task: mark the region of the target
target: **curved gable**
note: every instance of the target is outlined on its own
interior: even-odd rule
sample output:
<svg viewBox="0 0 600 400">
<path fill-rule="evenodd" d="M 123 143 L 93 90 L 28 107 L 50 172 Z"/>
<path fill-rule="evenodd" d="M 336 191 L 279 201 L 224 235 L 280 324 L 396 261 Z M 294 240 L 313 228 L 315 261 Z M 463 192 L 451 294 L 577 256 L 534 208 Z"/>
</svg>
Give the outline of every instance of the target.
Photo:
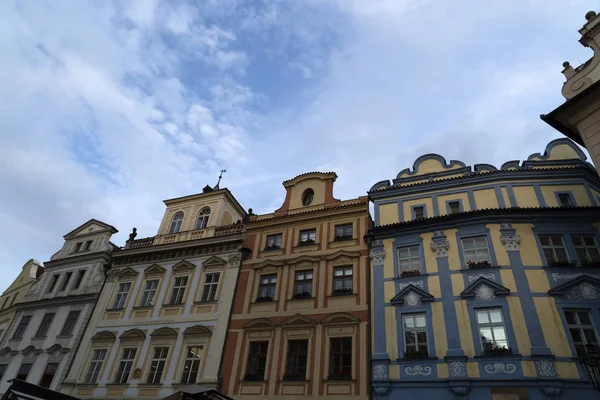
<svg viewBox="0 0 600 400">
<path fill-rule="evenodd" d="M 124 340 L 144 340 L 146 336 L 146 334 L 142 331 L 139 329 L 135 329 L 135 328 L 127 331 L 120 335 L 119 339 Z"/>
<path fill-rule="evenodd" d="M 90 339 L 93 341 L 115 341 L 116 337 L 114 333 L 109 331 L 102 331 L 97 333 Z"/>
<path fill-rule="evenodd" d="M 348 324 L 358 324 L 360 321 L 360 319 L 353 315 L 349 313 L 340 312 L 340 313 L 331 314 L 323 319 L 322 322 L 323 325 Z"/>
<path fill-rule="evenodd" d="M 164 337 L 177 337 L 178 333 L 173 328 L 165 327 L 164 327 L 156 329 L 149 335 L 153 338 Z"/>
<path fill-rule="evenodd" d="M 529 156 L 527 160 L 530 161 L 553 160 L 566 160 L 575 159 L 585 161 L 587 158 L 581 149 L 572 141 L 566 138 L 561 138 L 552 141 L 547 145 L 543 154 L 535 153 Z"/>
<path fill-rule="evenodd" d="M 196 325 L 185 329 L 183 333 L 183 336 L 211 336 L 212 334 L 211 330 L 207 327 L 200 325 Z"/>
<path fill-rule="evenodd" d="M 456 160 L 451 160 L 449 164 L 441 155 L 430 153 L 419 157 L 413 164 L 412 171 L 408 168 L 399 172 L 396 179 L 400 179 L 434 173 L 463 168 L 467 166 L 463 162 Z"/>
<path fill-rule="evenodd" d="M 270 320 L 266 318 L 258 318 L 260 319 L 255 319 L 250 321 L 245 324 L 243 328 L 247 330 L 258 329 L 274 329 L 278 326 L 275 323 Z"/>
</svg>

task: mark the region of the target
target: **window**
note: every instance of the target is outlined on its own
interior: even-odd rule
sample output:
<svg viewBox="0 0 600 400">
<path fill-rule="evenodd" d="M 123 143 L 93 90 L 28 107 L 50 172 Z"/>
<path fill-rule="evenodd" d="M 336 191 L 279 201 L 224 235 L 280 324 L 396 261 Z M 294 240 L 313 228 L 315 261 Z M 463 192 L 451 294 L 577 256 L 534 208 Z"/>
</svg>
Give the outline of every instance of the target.
<svg viewBox="0 0 600 400">
<path fill-rule="evenodd" d="M 493 309 L 484 309 L 476 310 L 477 323 L 481 340 L 482 349 L 484 354 L 505 353 L 510 353 L 509 345 L 503 320 L 503 314 L 501 308 L 495 308 Z"/>
<path fill-rule="evenodd" d="M 480 263 L 484 262 L 491 263 L 490 255 L 487 238 L 486 236 L 478 236 L 480 237 L 465 238 L 461 239 L 463 248 L 463 252 L 464 258 L 466 263 Z"/>
<path fill-rule="evenodd" d="M 73 310 L 75 311 L 70 311 L 60 334 L 60 336 L 68 336 L 72 335 L 73 331 L 78 320 L 80 314 L 80 310 Z"/>
<path fill-rule="evenodd" d="M 59 365 L 59 363 L 48 363 L 44 371 L 38 386 L 49 388 L 51 385 Z"/>
<path fill-rule="evenodd" d="M 405 357 L 415 357 L 428 356 L 428 345 L 427 336 L 426 317 L 425 313 L 421 313 L 417 314 L 409 314 L 403 316 L 403 320 L 405 352 Z"/>
<path fill-rule="evenodd" d="M 300 231 L 300 245 L 305 244 L 312 244 L 316 242 L 316 232 L 315 228 L 310 230 L 306 230 Z"/>
<path fill-rule="evenodd" d="M 263 300 L 263 301 L 268 300 L 273 300 L 275 296 L 277 276 L 275 273 L 270 275 L 261 275 L 260 278 L 258 298 L 257 299 L 258 301 Z"/>
<path fill-rule="evenodd" d="M 275 234 L 273 235 L 268 235 L 267 238 L 266 249 L 280 249 L 282 244 L 282 234 Z"/>
<path fill-rule="evenodd" d="M 204 208 L 199 212 L 198 217 L 195 224 L 194 229 L 202 229 L 207 227 L 208 222 L 210 214 L 210 208 Z"/>
<path fill-rule="evenodd" d="M 5 308 L 7 304 L 9 299 L 10 299 L 10 296 L 9 296 L 5 298 L 3 303 L 2 308 L 3 309 Z"/>
<path fill-rule="evenodd" d="M 586 345 L 593 344 L 598 344 L 595 329 L 592 323 L 590 315 L 587 310 L 565 310 L 565 316 L 570 333 L 573 342 L 578 356 L 583 356 L 586 352 Z"/>
<path fill-rule="evenodd" d="M 600 254 L 595 240 L 593 235 L 572 235 L 572 241 L 573 241 L 578 258 L 582 265 L 593 263 L 598 263 L 600 260 Z"/>
<path fill-rule="evenodd" d="M 96 383 L 99 375 L 102 368 L 103 362 L 106 356 L 107 350 L 105 349 L 95 349 L 91 361 L 84 379 L 85 384 L 91 384 Z"/>
<path fill-rule="evenodd" d="M 559 206 L 564 207 L 572 206 L 573 205 L 571 199 L 571 197 L 569 193 L 560 193 L 558 194 Z"/>
<path fill-rule="evenodd" d="M 448 203 L 449 213 L 451 214 L 455 214 L 460 213 L 460 202 L 458 201 L 452 201 Z"/>
<path fill-rule="evenodd" d="M 333 294 L 351 294 L 353 286 L 353 266 L 346 266 L 334 268 L 333 273 Z"/>
<path fill-rule="evenodd" d="M 82 246 L 82 242 L 80 242 L 76 243 L 76 244 L 74 252 L 78 252 L 80 251 Z"/>
<path fill-rule="evenodd" d="M 131 286 L 131 282 L 127 282 L 125 283 L 120 283 L 117 292 L 114 303 L 113 304 L 112 309 L 120 309 L 124 308 L 127 297 Z"/>
<path fill-rule="evenodd" d="M 192 384 L 196 383 L 197 378 L 200 367 L 201 357 L 202 351 L 202 347 L 188 347 L 183 370 L 180 383 L 185 384 Z"/>
<path fill-rule="evenodd" d="M 84 250 L 86 251 L 89 251 L 91 247 L 93 241 L 91 240 L 87 241 L 86 242 Z"/>
<path fill-rule="evenodd" d="M 337 240 L 352 239 L 353 233 L 353 225 L 351 224 L 344 224 L 342 225 L 336 225 L 335 228 L 335 239 Z"/>
<path fill-rule="evenodd" d="M 174 283 L 170 299 L 170 304 L 182 304 L 184 299 L 185 291 L 187 285 L 188 277 L 175 277 Z"/>
<path fill-rule="evenodd" d="M 15 378 L 23 381 L 27 381 L 26 380 L 30 372 L 32 367 L 32 363 L 24 363 L 23 365 L 22 363 Z"/>
<path fill-rule="evenodd" d="M 253 380 L 260 381 L 264 380 L 264 376 L 266 367 L 266 363 L 268 350 L 268 341 L 261 341 L 259 342 L 250 342 L 249 354 L 245 379 L 248 380 Z"/>
<path fill-rule="evenodd" d="M 311 204 L 314 198 L 314 190 L 309 188 L 305 190 L 302 195 L 302 204 L 305 206 L 307 206 Z"/>
<path fill-rule="evenodd" d="M 122 354 L 122 355 L 115 378 L 115 383 L 120 384 L 124 384 L 128 382 L 129 377 L 135 357 L 137 349 L 133 348 L 124 348 Z"/>
<path fill-rule="evenodd" d="M 292 340 L 288 341 L 287 361 L 286 368 L 285 379 L 289 379 L 302 380 L 306 379 L 306 372 L 308 348 L 308 340 L 304 339 L 305 340 Z"/>
<path fill-rule="evenodd" d="M 9 364 L 0 364 L 0 381 L 1 381 L 3 377 L 6 372 L 8 365 Z"/>
<path fill-rule="evenodd" d="M 405 271 L 421 271 L 422 267 L 420 251 L 420 246 L 413 246 L 403 247 L 398 249 L 398 263 L 400 271 L 398 272 L 401 274 Z"/>
<path fill-rule="evenodd" d="M 3 337 L 4 329 L 0 329 L 0 343 Z"/>
<path fill-rule="evenodd" d="M 173 218 L 170 225 L 168 233 L 171 234 L 178 233 L 180 230 L 183 220 L 184 215 L 183 212 L 177 212 L 173 217 Z"/>
<path fill-rule="evenodd" d="M 210 301 L 214 301 L 216 297 L 218 286 L 219 281 L 220 273 L 211 273 L 206 275 L 201 298 L 201 301 L 205 302 Z"/>
<path fill-rule="evenodd" d="M 45 314 L 35 336 L 36 337 L 46 337 L 49 328 L 52 322 L 55 315 L 54 313 L 47 313 L 49 314 Z"/>
<path fill-rule="evenodd" d="M 60 275 L 56 274 L 51 277 L 51 280 L 47 290 L 47 293 L 52 293 L 54 289 L 59 278 L 59 276 Z"/>
<path fill-rule="evenodd" d="M 67 272 L 62 282 L 60 287 L 59 292 L 61 292 L 65 291 L 70 280 L 72 275 L 72 272 Z"/>
<path fill-rule="evenodd" d="M 422 206 L 415 206 L 414 208 L 413 206 L 414 218 L 415 219 L 423 219 L 425 215 L 424 212 L 424 207 Z"/>
<path fill-rule="evenodd" d="M 351 379 L 352 355 L 352 337 L 345 337 L 343 338 L 330 338 L 330 364 L 329 379 Z"/>
<path fill-rule="evenodd" d="M 150 280 L 146 281 L 141 300 L 140 305 L 142 307 L 146 307 L 153 306 L 153 300 L 156 293 L 159 281 L 157 280 Z"/>
<path fill-rule="evenodd" d="M 162 376 L 165 366 L 169 349 L 168 347 L 158 347 L 154 348 L 152 361 L 151 362 L 150 369 L 147 378 L 146 383 L 151 384 L 160 384 Z"/>
<path fill-rule="evenodd" d="M 85 270 L 79 270 L 77 273 L 77 274 L 76 278 L 72 287 L 72 290 L 75 290 L 79 288 L 81 284 L 85 274 Z"/>
<path fill-rule="evenodd" d="M 30 322 L 31 318 L 31 316 L 23 316 L 20 321 L 19 324 L 16 329 L 12 338 L 13 340 L 18 339 L 22 339 L 25 331 L 27 328 Z"/>
<path fill-rule="evenodd" d="M 312 292 L 313 270 L 308 270 L 306 271 L 297 271 L 295 274 L 294 293 L 294 297 L 312 297 Z"/>
<path fill-rule="evenodd" d="M 12 306 L 15 302 L 17 298 L 19 293 L 17 291 L 13 297 L 11 301 L 10 306 Z"/>
<path fill-rule="evenodd" d="M 540 235 L 539 238 L 541 245 L 546 261 L 547 265 L 554 265 L 558 264 L 569 263 L 569 259 L 567 255 L 566 249 L 561 236 L 559 235 Z"/>
</svg>

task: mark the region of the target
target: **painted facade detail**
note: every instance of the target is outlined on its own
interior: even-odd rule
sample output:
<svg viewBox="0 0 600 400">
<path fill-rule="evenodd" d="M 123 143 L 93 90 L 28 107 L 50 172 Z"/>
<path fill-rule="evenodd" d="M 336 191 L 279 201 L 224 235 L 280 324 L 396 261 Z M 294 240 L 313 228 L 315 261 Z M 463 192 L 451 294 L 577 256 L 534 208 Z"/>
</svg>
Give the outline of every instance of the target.
<svg viewBox="0 0 600 400">
<path fill-rule="evenodd" d="M 387 365 L 381 364 L 376 364 L 373 368 L 373 379 L 376 380 L 387 380 L 389 376 L 388 377 L 388 372 Z"/>
<path fill-rule="evenodd" d="M 411 291 L 411 292 L 407 294 L 404 298 L 404 301 L 407 306 L 416 306 L 421 303 L 420 298 L 416 293 Z"/>
<path fill-rule="evenodd" d="M 422 280 L 415 280 L 417 281 L 402 282 L 398 283 L 399 292 L 400 291 L 401 291 L 409 285 L 411 285 L 424 289 L 424 281 Z"/>
<path fill-rule="evenodd" d="M 385 258 L 385 249 L 381 248 L 371 249 L 369 256 L 371 260 L 372 265 L 383 265 Z"/>
<path fill-rule="evenodd" d="M 475 281 L 481 277 L 494 281 L 496 281 L 496 274 L 494 273 L 480 273 L 478 274 L 469 274 L 468 277 L 468 282 L 471 283 Z"/>
<path fill-rule="evenodd" d="M 431 249 L 435 254 L 436 257 L 447 257 L 450 244 L 449 241 L 445 240 L 433 240 L 431 243 Z"/>
<path fill-rule="evenodd" d="M 571 280 L 582 276 L 585 275 L 598 279 L 600 279 L 600 274 L 586 272 L 584 273 L 552 273 L 551 276 L 553 281 L 555 282 L 559 282 Z"/>
<path fill-rule="evenodd" d="M 596 286 L 586 282 L 585 282 L 571 288 L 566 294 L 566 298 L 571 299 L 600 299 L 600 289 Z"/>
<path fill-rule="evenodd" d="M 465 377 L 466 375 L 466 366 L 464 362 L 456 361 L 454 361 L 449 363 L 450 375 L 452 377 Z"/>
<path fill-rule="evenodd" d="M 494 362 L 496 363 L 488 364 L 484 365 L 484 369 L 486 373 L 491 374 L 513 374 L 518 370 L 515 364 L 510 363 Z"/>
<path fill-rule="evenodd" d="M 548 360 L 536 360 L 535 364 L 538 374 L 539 375 L 543 377 L 554 377 L 556 376 L 556 372 L 555 367 L 553 362 Z"/>
<path fill-rule="evenodd" d="M 480 284 L 475 290 L 475 298 L 481 300 L 490 300 L 496 297 L 493 289 L 487 285 L 483 284 Z"/>
<path fill-rule="evenodd" d="M 518 251 L 521 238 L 517 235 L 504 235 L 500 237 L 501 244 L 502 243 L 507 251 Z"/>
<path fill-rule="evenodd" d="M 433 369 L 429 366 L 414 365 L 416 366 L 408 366 L 404 367 L 404 371 L 406 375 L 413 376 L 418 375 L 427 376 L 431 375 Z"/>
</svg>

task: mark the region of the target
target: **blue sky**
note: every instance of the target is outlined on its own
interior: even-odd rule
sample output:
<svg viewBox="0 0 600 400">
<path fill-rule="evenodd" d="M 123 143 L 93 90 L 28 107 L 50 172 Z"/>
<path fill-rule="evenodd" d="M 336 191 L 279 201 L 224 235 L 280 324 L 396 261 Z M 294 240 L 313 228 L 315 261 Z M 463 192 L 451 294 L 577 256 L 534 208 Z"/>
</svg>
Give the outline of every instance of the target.
<svg viewBox="0 0 600 400">
<path fill-rule="evenodd" d="M 432 152 L 468 163 L 500 163 L 544 150 L 545 143 L 560 136 L 538 118 L 561 103 L 562 61 L 577 65 L 589 59 L 592 53 L 577 42 L 586 11 L 600 8 L 599 1 L 569 0 L 436 1 L 432 0 L 178 1 L 0 1 L 0 149 L 0 215 L 1 290 L 7 287 L 30 257 L 46 262 L 62 245 L 62 236 L 90 218 L 98 218 L 121 230 L 112 240 L 121 246 L 134 225 L 142 238 L 155 234 L 165 206 L 161 200 L 199 192 L 207 184 L 215 184 L 220 169 L 227 169 L 223 182 L 245 207 L 263 213 L 279 208 L 285 196 L 281 181 L 310 170 L 337 171 L 336 198 L 350 198 L 365 194 L 372 183 L 393 177 L 423 153 Z"/>
</svg>

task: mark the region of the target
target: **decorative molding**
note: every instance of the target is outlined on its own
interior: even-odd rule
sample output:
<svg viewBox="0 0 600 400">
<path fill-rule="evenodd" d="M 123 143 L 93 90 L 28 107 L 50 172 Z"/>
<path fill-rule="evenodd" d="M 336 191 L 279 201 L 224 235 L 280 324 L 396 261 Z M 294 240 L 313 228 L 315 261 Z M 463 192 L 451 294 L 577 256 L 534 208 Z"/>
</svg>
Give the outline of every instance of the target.
<svg viewBox="0 0 600 400">
<path fill-rule="evenodd" d="M 475 295 L 475 299 L 484 300 L 488 300 L 492 299 L 496 297 L 494 291 L 490 286 L 484 284 L 480 284 L 474 291 Z"/>
<path fill-rule="evenodd" d="M 404 304 L 408 306 L 415 306 L 421 303 L 420 297 L 413 291 L 411 291 L 405 296 L 404 297 Z"/>
<path fill-rule="evenodd" d="M 389 378 L 387 365 L 383 364 L 378 364 L 374 366 L 373 371 L 373 379 L 376 380 L 388 380 Z"/>
<path fill-rule="evenodd" d="M 172 266 L 173 271 L 186 271 L 190 270 L 195 269 L 196 266 L 192 263 L 186 260 L 181 260 Z"/>
<path fill-rule="evenodd" d="M 275 323 L 270 320 L 266 318 L 258 318 L 260 319 L 255 319 L 248 322 L 243 326 L 243 329 L 248 330 L 257 330 L 274 329 L 278 326 Z"/>
<path fill-rule="evenodd" d="M 324 325 L 349 324 L 358 324 L 360 321 L 360 319 L 352 314 L 348 313 L 340 312 L 338 313 L 332 314 L 324 318 L 321 323 Z"/>
<path fill-rule="evenodd" d="M 286 327 L 290 328 L 292 327 L 313 326 L 317 324 L 311 319 L 298 313 L 281 323 L 281 327 Z"/>
<path fill-rule="evenodd" d="M 469 284 L 475 281 L 481 277 L 494 281 L 496 281 L 496 274 L 494 273 L 479 273 L 475 274 L 470 274 L 467 276 Z"/>
<path fill-rule="evenodd" d="M 185 336 L 211 336 L 212 334 L 211 330 L 207 327 L 200 325 L 194 325 L 196 326 L 189 327 L 185 329 L 182 335 Z"/>
<path fill-rule="evenodd" d="M 164 274 L 166 271 L 167 270 L 163 267 L 155 263 L 154 263 L 144 270 L 144 272 L 146 275 L 155 274 Z"/>
<path fill-rule="evenodd" d="M 430 302 L 434 300 L 433 296 L 424 290 L 410 284 L 409 284 L 391 299 L 389 303 L 397 305 L 415 306 L 423 302 Z"/>
<path fill-rule="evenodd" d="M 399 291 L 401 291 L 406 287 L 410 285 L 412 285 L 421 289 L 424 289 L 424 281 L 422 280 L 416 280 L 418 281 L 404 282 L 398 283 Z"/>
<path fill-rule="evenodd" d="M 510 290 L 507 288 L 485 277 L 481 276 L 469 285 L 461 294 L 461 298 L 473 298 L 483 300 L 488 300 L 496 297 L 497 296 L 505 296 L 510 294 Z"/>
<path fill-rule="evenodd" d="M 501 243 L 503 244 L 507 252 L 508 251 L 519 251 L 520 247 L 520 241 L 521 239 L 519 235 L 502 235 L 500 238 Z"/>
<path fill-rule="evenodd" d="M 549 360 L 536 360 L 535 363 L 536 369 L 539 376 L 548 377 L 556 377 L 556 372 L 555 367 L 553 362 Z"/>
<path fill-rule="evenodd" d="M 416 366 L 408 366 L 404 368 L 405 375 L 406 374 L 410 376 L 420 375 L 427 376 L 431 375 L 433 369 L 429 366 L 414 365 Z"/>
<path fill-rule="evenodd" d="M 241 262 L 241 255 L 237 254 L 233 254 L 235 255 L 231 255 L 228 259 L 228 262 L 231 267 L 237 268 L 240 266 Z"/>
<path fill-rule="evenodd" d="M 370 252 L 369 256 L 371 260 L 372 265 L 376 266 L 380 266 L 384 264 L 384 263 L 386 252 L 384 248 L 375 248 L 370 251 Z"/>
<path fill-rule="evenodd" d="M 450 244 L 448 240 L 443 239 L 441 240 L 437 239 L 439 240 L 433 240 L 431 243 L 431 249 L 435 254 L 435 258 L 447 257 Z"/>
<path fill-rule="evenodd" d="M 449 363 L 449 368 L 450 376 L 453 377 L 465 377 L 466 375 L 466 366 L 465 362 L 458 361 L 454 361 Z"/>
<path fill-rule="evenodd" d="M 600 299 L 600 288 L 596 286 L 586 282 L 585 282 L 571 288 L 566 292 L 565 297 L 569 299 Z"/>
<path fill-rule="evenodd" d="M 580 273 L 552 273 L 551 275 L 554 282 L 562 281 L 567 280 L 574 279 L 579 277 L 585 275 L 598 279 L 600 279 L 600 274 Z"/>
<path fill-rule="evenodd" d="M 150 337 L 155 338 L 177 337 L 178 335 L 177 331 L 172 328 L 168 327 L 163 327 L 155 330 L 150 334 Z"/>
<path fill-rule="evenodd" d="M 509 363 L 496 362 L 491 364 L 486 364 L 484 367 L 485 372 L 489 374 L 512 374 L 516 372 L 517 368 L 515 364 Z"/>
</svg>

